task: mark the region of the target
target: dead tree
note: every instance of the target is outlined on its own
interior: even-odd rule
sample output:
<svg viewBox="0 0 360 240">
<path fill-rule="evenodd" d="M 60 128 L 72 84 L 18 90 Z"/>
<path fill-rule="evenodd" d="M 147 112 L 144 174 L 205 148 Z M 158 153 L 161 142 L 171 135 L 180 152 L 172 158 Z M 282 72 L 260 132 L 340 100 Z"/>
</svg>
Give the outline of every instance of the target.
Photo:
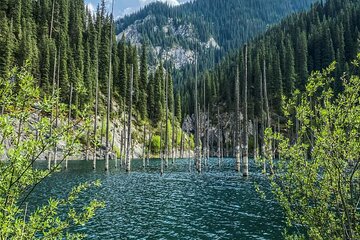
<svg viewBox="0 0 360 240">
<path fill-rule="evenodd" d="M 60 66 L 60 58 L 61 60 L 60 49 L 59 52 L 59 58 L 57 69 L 57 74 L 56 91 L 56 98 L 55 115 L 55 129 L 58 128 L 59 122 L 59 98 L 60 98 L 59 94 L 60 88 L 59 90 Z M 54 165 L 57 166 L 57 152 L 58 148 L 57 147 L 57 143 L 55 143 L 54 146 Z"/>
<path fill-rule="evenodd" d="M 144 134 L 143 137 L 144 135 L 143 142 L 143 149 L 142 158 L 143 162 L 143 166 L 144 168 L 146 164 L 145 161 L 146 157 L 145 153 L 146 143 L 146 127 L 144 123 L 143 132 L 144 130 Z"/>
<path fill-rule="evenodd" d="M 235 131 L 236 131 L 235 136 L 235 153 L 236 159 L 235 170 L 238 172 L 240 172 L 241 168 L 241 162 L 240 153 L 241 155 L 240 146 L 240 101 L 240 92 L 239 73 L 239 67 L 237 67 L 236 76 L 235 92 L 236 100 L 236 119 L 235 124 L 236 122 Z"/>
<path fill-rule="evenodd" d="M 165 156 L 165 166 L 167 169 L 168 165 L 168 156 L 169 158 L 168 149 L 169 151 L 168 144 L 168 116 L 169 112 L 168 101 L 168 88 L 169 82 L 168 84 L 168 79 L 169 73 L 167 77 L 165 74 L 165 92 L 166 96 L 165 103 L 166 110 L 165 129 L 165 150 L 164 148 Z"/>
<path fill-rule="evenodd" d="M 172 115 L 172 146 L 171 144 L 172 148 L 172 164 L 174 164 L 175 156 L 175 148 L 176 150 L 175 145 L 175 113 L 174 106 L 174 102 L 173 100 L 173 105 L 172 110 L 173 108 Z"/>
<path fill-rule="evenodd" d="M 244 142 L 243 161 L 243 176 L 247 177 L 249 173 L 248 168 L 248 111 L 247 113 L 248 103 L 248 66 L 247 45 L 245 45 L 244 60 L 244 70 L 245 68 L 244 75 Z"/>
<path fill-rule="evenodd" d="M 131 67 L 130 84 L 129 98 L 130 98 L 128 109 L 128 130 L 127 135 L 128 133 L 127 140 L 127 146 L 126 163 L 126 171 L 129 172 L 131 171 L 131 133 L 131 129 L 132 123 L 131 125 L 132 111 L 133 92 L 133 66 Z"/>
<path fill-rule="evenodd" d="M 267 86 L 266 67 L 266 61 L 264 56 L 263 67 L 263 84 L 264 96 L 266 115 L 267 127 L 270 128 L 271 126 L 271 122 L 269 104 L 267 92 Z M 270 161 L 270 169 L 271 173 L 273 172 L 272 167 L 272 145 L 271 140 L 265 147 L 265 159 Z M 266 173 L 266 161 L 264 164 L 264 173 Z"/>
<path fill-rule="evenodd" d="M 55 54 L 53 70 L 53 78 L 52 95 L 52 99 L 54 99 L 55 95 L 56 78 L 57 54 Z M 50 122 L 51 123 L 50 128 L 50 132 L 49 134 L 51 139 L 53 131 L 53 124 L 54 112 L 52 107 L 51 111 L 51 115 Z M 50 171 L 51 167 L 51 153 L 49 150 L 48 157 L 48 168 Z"/>
<path fill-rule="evenodd" d="M 197 171 L 200 172 L 201 172 L 201 159 L 199 155 L 200 148 L 199 133 L 199 125 L 198 100 L 198 88 L 197 69 L 197 54 L 195 57 L 195 97 L 194 95 L 195 101 L 195 144 L 194 157 Z"/>
<path fill-rule="evenodd" d="M 218 156 L 218 164 L 220 167 L 221 161 L 221 137 L 222 139 L 221 134 L 221 129 L 220 114 L 219 105 L 217 110 L 218 114 L 217 112 L 218 124 L 218 152 L 217 150 Z"/>
<path fill-rule="evenodd" d="M 113 35 L 113 14 L 114 0 L 112 0 L 112 9 L 110 21 L 111 25 L 110 33 L 109 58 L 109 65 L 107 93 L 107 103 L 106 132 L 106 139 L 105 152 L 106 150 L 105 157 L 105 171 L 109 171 L 109 156 L 110 152 L 109 143 L 109 134 L 110 122 L 111 102 L 111 85 L 112 65 L 112 55 Z"/>
</svg>

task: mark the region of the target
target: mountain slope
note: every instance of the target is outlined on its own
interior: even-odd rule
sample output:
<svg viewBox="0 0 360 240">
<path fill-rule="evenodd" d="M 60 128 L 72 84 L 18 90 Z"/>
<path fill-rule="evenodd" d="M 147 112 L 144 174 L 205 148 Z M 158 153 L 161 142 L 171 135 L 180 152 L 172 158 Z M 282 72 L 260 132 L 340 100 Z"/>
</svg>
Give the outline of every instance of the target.
<svg viewBox="0 0 360 240">
<path fill-rule="evenodd" d="M 207 66 L 220 59 L 226 52 L 239 46 L 253 37 L 262 32 L 270 25 L 279 21 L 288 14 L 306 9 L 316 0 L 301 0 L 297 1 L 287 0 L 277 0 L 273 1 L 263 0 L 256 0 L 252 1 L 244 0 L 198 0 L 175 7 L 171 7 L 163 3 L 158 2 L 148 5 L 143 9 L 136 13 L 119 20 L 116 27 L 118 36 L 120 39 L 124 33 L 128 40 L 134 44 L 140 44 L 147 40 L 150 43 L 152 56 L 170 59 L 179 68 L 194 62 L 194 50 L 197 49 L 201 52 L 206 52 L 208 56 L 200 56 L 199 62 Z"/>
<path fill-rule="evenodd" d="M 263 76 L 265 60 L 267 84 L 269 98 L 270 110 L 275 118 L 282 115 L 283 96 L 291 97 L 295 89 L 304 90 L 309 75 L 314 71 L 320 70 L 326 67 L 333 61 L 337 61 L 336 71 L 333 75 L 335 79 L 333 89 L 335 95 L 343 90 L 343 73 L 351 70 L 350 63 L 360 51 L 360 0 L 328 0 L 325 4 L 317 3 L 307 12 L 293 15 L 285 19 L 279 24 L 271 28 L 267 32 L 248 43 L 248 69 L 249 103 L 248 111 L 250 116 L 255 119 L 260 119 L 263 105 L 261 101 L 261 80 Z M 233 112 L 235 107 L 235 82 L 237 65 L 240 70 L 240 88 L 244 84 L 244 59 L 243 48 L 230 53 L 219 65 L 199 77 L 199 88 L 206 82 L 206 105 L 214 106 L 218 105 L 225 106 L 222 110 L 226 112 Z M 194 80 L 192 79 L 182 86 L 180 91 L 183 96 L 184 110 L 186 114 L 194 111 L 194 102 L 193 98 Z M 202 91 L 198 99 L 203 99 Z M 241 92 L 241 99 L 245 95 Z"/>
</svg>

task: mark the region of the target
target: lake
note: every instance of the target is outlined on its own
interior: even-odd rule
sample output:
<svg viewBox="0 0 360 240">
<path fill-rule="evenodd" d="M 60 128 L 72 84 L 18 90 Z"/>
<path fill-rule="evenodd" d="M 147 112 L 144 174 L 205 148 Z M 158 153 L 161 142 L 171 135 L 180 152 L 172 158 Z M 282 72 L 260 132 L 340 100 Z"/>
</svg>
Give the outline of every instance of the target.
<svg viewBox="0 0 360 240">
<path fill-rule="evenodd" d="M 164 175 L 160 176 L 160 160 L 150 160 L 150 165 L 144 169 L 141 160 L 133 160 L 132 173 L 126 173 L 122 168 L 115 169 L 113 161 L 110 173 L 104 172 L 104 161 L 98 161 L 98 170 L 92 171 L 92 161 L 69 161 L 69 169 L 52 175 L 39 185 L 31 195 L 29 199 L 30 203 L 42 204 L 49 198 L 63 197 L 73 187 L 82 182 L 100 179 L 103 185 L 98 189 L 86 192 L 81 198 L 85 201 L 94 197 L 106 202 L 106 207 L 99 210 L 94 218 L 87 225 L 70 230 L 76 232 L 82 232 L 87 234 L 87 239 L 281 239 L 285 225 L 282 211 L 278 204 L 272 199 L 268 184 L 260 169 L 250 163 L 250 176 L 246 178 L 234 171 L 234 159 L 223 159 L 219 168 L 217 159 L 210 159 L 209 166 L 205 168 L 203 173 L 199 174 L 194 171 L 189 172 L 189 161 L 185 159 L 178 159 L 166 169 Z M 257 183 L 268 193 L 265 199 L 261 198 L 254 188 Z M 46 167 L 46 162 L 39 162 L 37 167 Z"/>
</svg>

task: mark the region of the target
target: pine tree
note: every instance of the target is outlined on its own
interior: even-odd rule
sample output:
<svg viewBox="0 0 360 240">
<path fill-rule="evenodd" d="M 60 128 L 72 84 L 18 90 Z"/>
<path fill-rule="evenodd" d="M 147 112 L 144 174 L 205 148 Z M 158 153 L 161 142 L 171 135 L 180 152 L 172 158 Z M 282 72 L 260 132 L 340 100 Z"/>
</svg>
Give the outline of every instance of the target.
<svg viewBox="0 0 360 240">
<path fill-rule="evenodd" d="M 160 65 L 157 69 L 155 74 L 154 89 L 154 109 L 152 109 L 153 111 L 153 119 L 154 123 L 159 123 L 161 120 L 163 116 L 164 107 L 163 100 L 164 93 L 163 82 L 164 77 L 162 64 L 160 64 Z"/>
<path fill-rule="evenodd" d="M 119 90 L 121 98 L 122 99 L 124 99 L 127 95 L 127 70 L 127 54 L 126 49 L 127 51 L 126 42 L 126 38 L 124 34 L 118 44 L 118 48 L 119 64 L 120 64 L 119 69 L 119 78 L 118 82 L 119 86 Z"/>
<path fill-rule="evenodd" d="M 295 68 L 294 55 L 294 51 L 290 38 L 286 38 L 285 43 L 286 53 L 286 57 L 284 73 L 284 92 L 285 96 L 290 97 L 294 90 L 296 78 Z"/>
<path fill-rule="evenodd" d="M 305 84 L 308 77 L 308 71 L 307 58 L 308 54 L 307 41 L 306 33 L 303 31 L 301 32 L 300 32 L 297 38 L 296 47 L 296 70 L 298 78 L 297 82 L 295 86 L 297 89 L 301 89 L 302 91 L 305 87 Z"/>
<path fill-rule="evenodd" d="M 181 101 L 181 96 L 178 91 L 177 93 L 176 91 L 176 100 L 175 105 L 176 103 L 175 108 L 176 113 L 175 115 L 177 119 L 177 120 L 180 124 L 182 120 L 182 116 Z"/>
<path fill-rule="evenodd" d="M 139 93 L 140 95 L 137 107 L 140 113 L 142 119 L 145 119 L 147 116 L 147 93 L 148 75 L 147 56 L 147 47 L 145 42 L 142 47 L 142 52 L 140 62 L 140 70 L 139 89 Z"/>
<path fill-rule="evenodd" d="M 9 71 L 12 64 L 12 52 L 14 47 L 13 45 L 14 41 L 14 37 L 12 31 L 11 23 L 10 23 L 5 15 L 1 16 L 2 12 L 0 12 L 0 64 L 0 75 L 4 74 L 8 71 Z"/>
</svg>

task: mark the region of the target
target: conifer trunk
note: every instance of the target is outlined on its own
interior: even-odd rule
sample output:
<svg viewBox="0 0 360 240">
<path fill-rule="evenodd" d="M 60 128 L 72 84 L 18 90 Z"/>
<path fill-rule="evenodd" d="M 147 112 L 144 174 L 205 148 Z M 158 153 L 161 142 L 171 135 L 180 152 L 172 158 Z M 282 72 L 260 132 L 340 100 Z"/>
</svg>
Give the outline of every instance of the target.
<svg viewBox="0 0 360 240">
<path fill-rule="evenodd" d="M 240 146 L 240 102 L 240 94 L 239 75 L 239 69 L 237 66 L 236 77 L 235 91 L 236 99 L 236 128 L 235 145 L 235 153 L 236 159 L 235 170 L 238 172 L 242 171 L 241 170 L 241 164 L 240 153 L 241 155 Z"/>
<path fill-rule="evenodd" d="M 163 151 L 162 141 L 163 135 L 163 124 L 161 120 L 160 126 L 161 124 L 160 129 L 160 157 L 161 161 L 160 172 L 161 176 L 164 172 L 164 166 Z"/>
<path fill-rule="evenodd" d="M 53 26 L 54 20 L 54 16 L 55 4 L 55 0 L 53 0 L 52 7 L 51 19 L 49 33 L 49 37 L 51 40 L 52 36 Z"/>
<path fill-rule="evenodd" d="M 96 80 L 95 99 L 95 106 L 94 125 L 94 140 L 93 159 L 93 167 L 94 171 L 96 169 L 97 157 L 97 127 L 98 109 L 98 104 L 99 86 L 99 81 L 98 77 L 99 67 L 99 60 L 97 60 L 96 67 Z M 72 96 L 72 83 L 70 89 L 71 94 Z M 71 99 L 71 96 L 70 97 Z"/>
<path fill-rule="evenodd" d="M 148 137 L 149 137 L 148 144 L 147 160 L 147 166 L 149 166 L 149 160 L 151 156 L 151 143 L 152 135 L 150 131 Z"/>
<path fill-rule="evenodd" d="M 60 51 L 59 49 L 59 54 L 57 70 L 57 74 L 56 91 L 56 98 L 55 115 L 55 129 L 58 128 L 59 120 L 59 91 L 60 91 L 59 87 L 60 69 L 60 60 L 61 58 Z M 58 148 L 57 147 L 57 143 L 55 143 L 54 148 L 54 164 L 56 167 L 57 163 L 57 152 Z"/>
<path fill-rule="evenodd" d="M 172 120 L 172 145 L 171 143 L 172 149 L 172 164 L 174 164 L 175 158 L 175 112 L 174 103 L 173 101 L 173 105 Z"/>
<path fill-rule="evenodd" d="M 217 110 L 218 114 L 217 112 L 218 118 L 218 152 L 217 150 L 218 154 L 218 164 L 220 167 L 221 159 L 221 136 L 220 121 L 220 114 L 219 105 Z"/>
<path fill-rule="evenodd" d="M 166 111 L 165 124 L 165 150 L 164 148 L 165 156 L 165 166 L 167 169 L 168 165 L 168 160 L 169 156 L 168 151 L 168 117 L 169 112 L 168 103 L 168 83 L 168 77 L 165 73 L 165 92 L 166 96 L 165 103 Z"/>
<path fill-rule="evenodd" d="M 143 144 L 143 149 L 142 158 L 143 162 L 143 166 L 144 168 L 146 164 L 145 160 L 146 160 L 145 150 L 146 146 L 146 127 L 144 123 L 144 127 L 143 129 L 144 133 Z"/>
<path fill-rule="evenodd" d="M 54 61 L 53 74 L 53 78 L 52 95 L 52 99 L 54 99 L 55 93 L 56 77 L 57 55 L 56 53 L 55 56 Z M 53 108 L 51 109 L 50 128 L 50 138 L 52 137 L 53 125 L 53 117 L 54 119 L 53 112 Z M 48 157 L 48 170 L 52 169 L 51 168 L 51 153 L 49 150 Z"/>
<path fill-rule="evenodd" d="M 70 92 L 69 107 L 68 120 L 68 124 L 70 124 L 71 117 L 72 113 L 72 106 L 73 90 L 73 85 L 71 82 L 70 87 Z M 68 158 L 66 158 L 65 161 L 65 169 L 69 168 L 68 167 Z M 95 154 L 96 156 L 96 152 L 95 150 Z"/>
<path fill-rule="evenodd" d="M 271 127 L 271 123 L 270 114 L 269 104 L 267 92 L 267 85 L 266 66 L 266 62 L 265 57 L 264 55 L 263 68 L 263 81 L 264 99 L 265 103 L 266 115 L 267 127 Z M 272 144 L 270 140 L 269 144 L 267 144 L 265 151 L 266 158 L 265 159 L 269 160 L 270 164 L 270 169 L 271 173 L 273 173 L 272 166 Z M 266 164 L 264 167 L 265 172 L 263 173 L 266 173 Z"/>
<path fill-rule="evenodd" d="M 114 123 L 113 129 L 113 133 L 112 140 L 111 149 L 114 149 L 115 138 L 115 134 L 116 130 L 115 124 Z M 113 151 L 113 154 L 115 162 L 115 168 L 117 168 L 117 158 L 116 153 L 117 152 Z"/>
<path fill-rule="evenodd" d="M 199 126 L 198 105 L 198 88 L 197 69 L 197 56 L 195 56 L 195 97 L 194 96 L 195 100 L 195 145 L 194 158 L 196 166 L 196 170 L 199 172 L 201 172 L 201 161 L 199 157 L 199 152 L 200 148 L 199 143 Z"/>
<path fill-rule="evenodd" d="M 125 107 L 126 97 L 124 97 L 123 104 L 123 125 L 122 142 L 122 148 L 121 161 L 121 165 L 123 165 L 123 162 L 126 166 L 126 144 L 127 140 L 126 135 L 126 111 Z"/>
<path fill-rule="evenodd" d="M 129 97 L 130 97 L 128 115 L 128 130 L 127 135 L 128 133 L 127 140 L 127 146 L 126 163 L 126 171 L 129 172 L 131 171 L 131 133 L 131 129 L 132 123 L 131 125 L 132 111 L 133 92 L 133 65 L 131 68 L 130 84 L 130 88 Z"/>
<path fill-rule="evenodd" d="M 243 161 L 243 176 L 245 176 L 245 177 L 249 175 L 248 166 L 248 111 L 247 113 L 248 105 L 248 65 L 247 46 L 248 45 L 245 45 L 244 62 L 244 70 L 245 68 L 244 77 L 244 142 Z"/>
<path fill-rule="evenodd" d="M 109 70 L 108 77 L 107 96 L 107 108 L 106 127 L 106 137 L 105 152 L 106 150 L 105 157 L 105 171 L 109 171 L 109 156 L 110 152 L 109 143 L 109 136 L 110 122 L 111 102 L 111 86 L 112 66 L 112 55 L 113 35 L 113 14 L 114 0 L 112 0 L 112 9 L 110 21 L 111 28 L 110 31 L 110 37 L 109 56 Z"/>
<path fill-rule="evenodd" d="M 253 130 L 254 146 L 253 151 L 254 149 L 253 157 L 255 162 L 257 160 L 258 156 L 258 120 L 254 118 Z"/>
</svg>

